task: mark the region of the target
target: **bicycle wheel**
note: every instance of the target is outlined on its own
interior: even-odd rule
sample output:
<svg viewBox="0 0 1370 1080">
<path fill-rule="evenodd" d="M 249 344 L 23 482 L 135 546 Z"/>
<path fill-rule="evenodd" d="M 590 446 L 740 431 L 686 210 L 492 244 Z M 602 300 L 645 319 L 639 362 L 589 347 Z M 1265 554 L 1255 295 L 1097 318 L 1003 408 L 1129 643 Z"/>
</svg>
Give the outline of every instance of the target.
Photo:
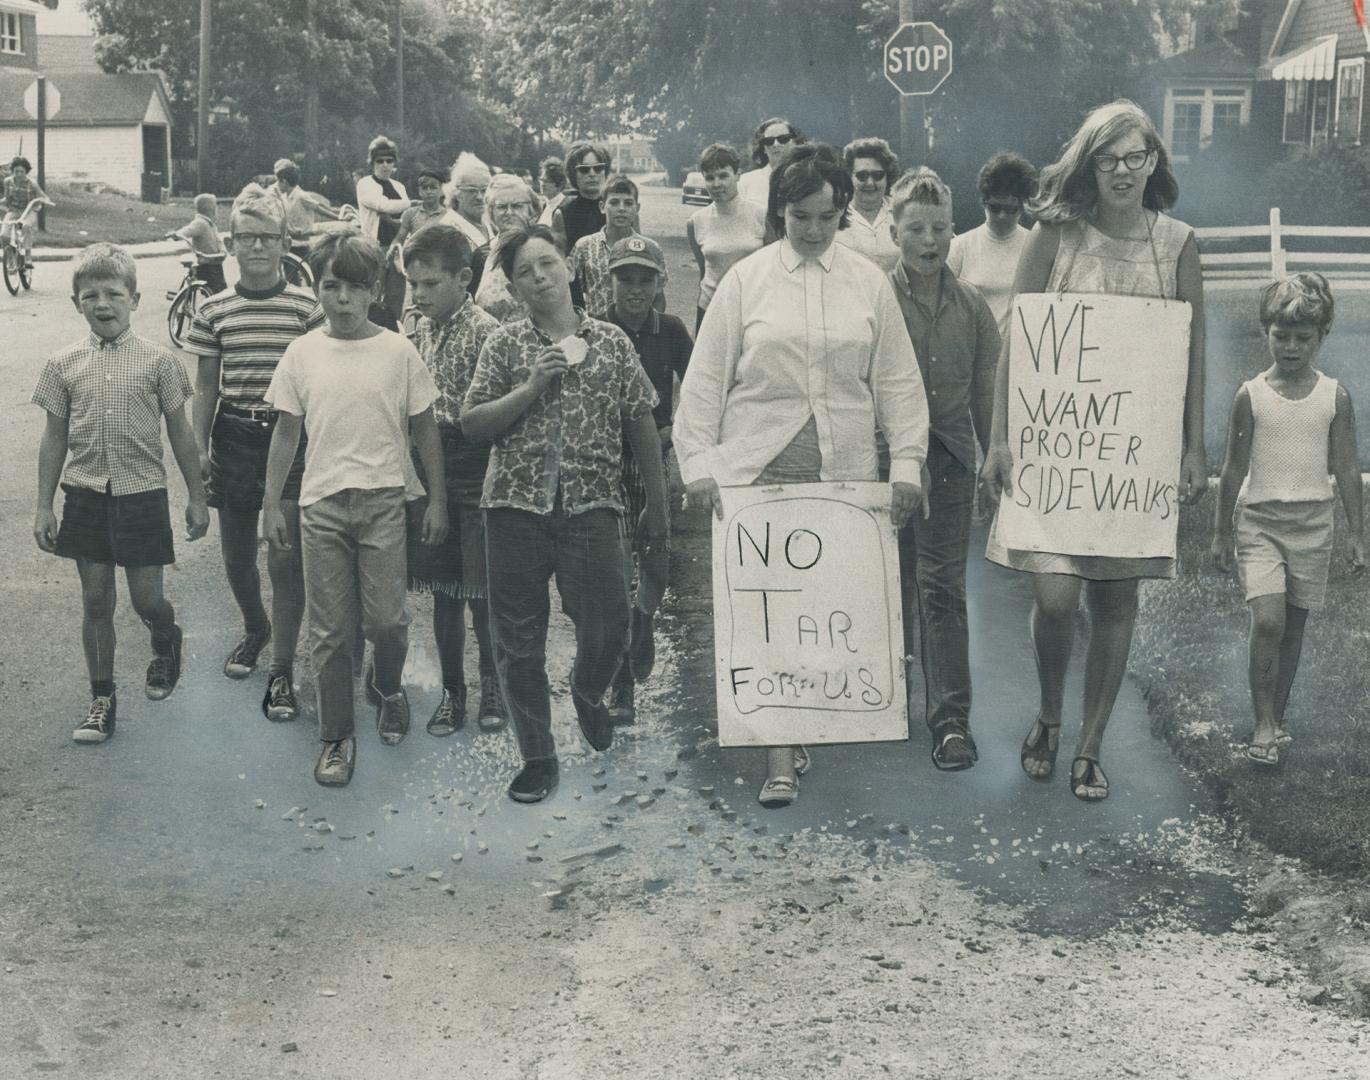
<svg viewBox="0 0 1370 1080">
<path fill-rule="evenodd" d="M 22 262 L 18 250 L 10 245 L 6 245 L 4 249 L 3 262 L 3 276 L 6 287 L 11 295 L 17 295 L 21 286 Z"/>
<path fill-rule="evenodd" d="M 211 294 L 209 288 L 204 282 L 195 282 L 182 289 L 173 300 L 168 312 L 168 334 L 177 348 L 183 348 L 186 333 L 194 316 L 203 300 Z"/>
<path fill-rule="evenodd" d="M 314 285 L 314 279 L 308 263 L 294 254 L 284 254 L 282 260 L 282 273 L 288 283 L 300 287 L 312 290 Z"/>
<path fill-rule="evenodd" d="M 32 275 L 32 265 L 25 259 L 21 258 L 19 261 L 19 275 L 23 288 L 27 291 L 31 289 Z"/>
</svg>

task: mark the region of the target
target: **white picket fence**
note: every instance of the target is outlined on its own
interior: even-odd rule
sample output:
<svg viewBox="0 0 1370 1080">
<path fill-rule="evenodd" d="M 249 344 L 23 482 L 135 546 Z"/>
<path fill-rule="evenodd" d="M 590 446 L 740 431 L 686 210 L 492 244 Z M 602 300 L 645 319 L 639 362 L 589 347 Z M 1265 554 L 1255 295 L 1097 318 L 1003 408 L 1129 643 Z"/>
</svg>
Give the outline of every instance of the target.
<svg viewBox="0 0 1370 1080">
<path fill-rule="evenodd" d="M 1333 278 L 1358 278 L 1370 280 L 1370 227 L 1282 225 L 1279 207 L 1270 209 L 1269 225 L 1196 228 L 1195 233 L 1200 245 L 1200 259 L 1205 279 L 1268 279 L 1281 277 L 1293 270 L 1317 270 Z M 1360 252 L 1288 251 L 1284 245 L 1288 237 L 1314 237 L 1367 241 L 1367 251 Z M 1210 250 L 1226 241 L 1259 239 L 1265 241 L 1262 248 L 1252 251 Z"/>
</svg>

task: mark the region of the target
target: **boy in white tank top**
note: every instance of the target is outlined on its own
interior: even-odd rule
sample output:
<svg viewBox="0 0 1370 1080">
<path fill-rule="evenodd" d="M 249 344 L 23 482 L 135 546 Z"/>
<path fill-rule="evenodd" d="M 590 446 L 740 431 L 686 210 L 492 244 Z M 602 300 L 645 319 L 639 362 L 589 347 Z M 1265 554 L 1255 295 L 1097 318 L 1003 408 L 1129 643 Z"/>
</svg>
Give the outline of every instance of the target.
<svg viewBox="0 0 1370 1080">
<path fill-rule="evenodd" d="M 1249 678 L 1256 725 L 1246 755 L 1256 765 L 1277 766 L 1281 746 L 1291 741 L 1284 728 L 1285 711 L 1299 659 L 1308 611 L 1322 606 L 1332 554 L 1334 493 L 1328 473 L 1335 477 L 1351 533 L 1349 557 L 1354 571 L 1365 569 L 1361 481 L 1351 398 L 1344 387 L 1312 366 L 1332 323 L 1334 304 L 1326 277 L 1306 271 L 1267 286 L 1261 297 L 1260 314 L 1272 365 L 1237 391 L 1229 424 L 1226 455 L 1220 478 L 1212 553 L 1219 570 L 1231 570 L 1234 557 L 1250 612 Z"/>
</svg>

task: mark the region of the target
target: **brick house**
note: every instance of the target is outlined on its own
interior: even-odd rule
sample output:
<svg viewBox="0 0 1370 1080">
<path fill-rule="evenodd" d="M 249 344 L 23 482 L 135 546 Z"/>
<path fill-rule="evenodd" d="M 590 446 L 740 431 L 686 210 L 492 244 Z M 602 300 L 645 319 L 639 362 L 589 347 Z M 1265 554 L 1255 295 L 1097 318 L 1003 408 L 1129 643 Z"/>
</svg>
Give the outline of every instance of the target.
<svg viewBox="0 0 1370 1080">
<path fill-rule="evenodd" d="M 1333 141 L 1357 146 L 1368 136 L 1365 103 L 1365 65 L 1370 52 L 1370 38 L 1358 23 L 1354 0 L 1243 0 L 1235 11 L 1215 22 L 1195 26 L 1190 47 L 1161 61 L 1153 70 L 1156 92 L 1154 104 L 1163 135 L 1177 162 L 1187 162 L 1222 130 L 1247 125 L 1269 137 L 1273 150 L 1283 146 L 1317 147 Z"/>
</svg>

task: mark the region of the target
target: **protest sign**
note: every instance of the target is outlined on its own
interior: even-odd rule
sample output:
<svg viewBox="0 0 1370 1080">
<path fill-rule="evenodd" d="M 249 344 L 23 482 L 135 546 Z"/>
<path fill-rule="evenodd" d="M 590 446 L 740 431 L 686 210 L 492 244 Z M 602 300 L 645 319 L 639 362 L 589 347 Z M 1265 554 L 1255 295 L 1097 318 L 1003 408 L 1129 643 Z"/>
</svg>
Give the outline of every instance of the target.
<svg viewBox="0 0 1370 1080">
<path fill-rule="evenodd" d="M 722 488 L 723 518 L 713 520 L 713 584 L 720 744 L 724 746 L 805 744 L 895 740 L 907 738 L 906 701 L 898 551 L 889 512 L 890 486 L 868 482 Z"/>
<path fill-rule="evenodd" d="M 1186 302 L 1137 297 L 1069 293 L 1018 295 L 1011 320 L 1008 433 L 1014 459 L 1012 492 L 1000 498 L 998 538 L 1007 548 L 1081 555 L 1141 558 L 1175 556 L 1179 504 L 1178 495 L 1191 309 Z"/>
</svg>

